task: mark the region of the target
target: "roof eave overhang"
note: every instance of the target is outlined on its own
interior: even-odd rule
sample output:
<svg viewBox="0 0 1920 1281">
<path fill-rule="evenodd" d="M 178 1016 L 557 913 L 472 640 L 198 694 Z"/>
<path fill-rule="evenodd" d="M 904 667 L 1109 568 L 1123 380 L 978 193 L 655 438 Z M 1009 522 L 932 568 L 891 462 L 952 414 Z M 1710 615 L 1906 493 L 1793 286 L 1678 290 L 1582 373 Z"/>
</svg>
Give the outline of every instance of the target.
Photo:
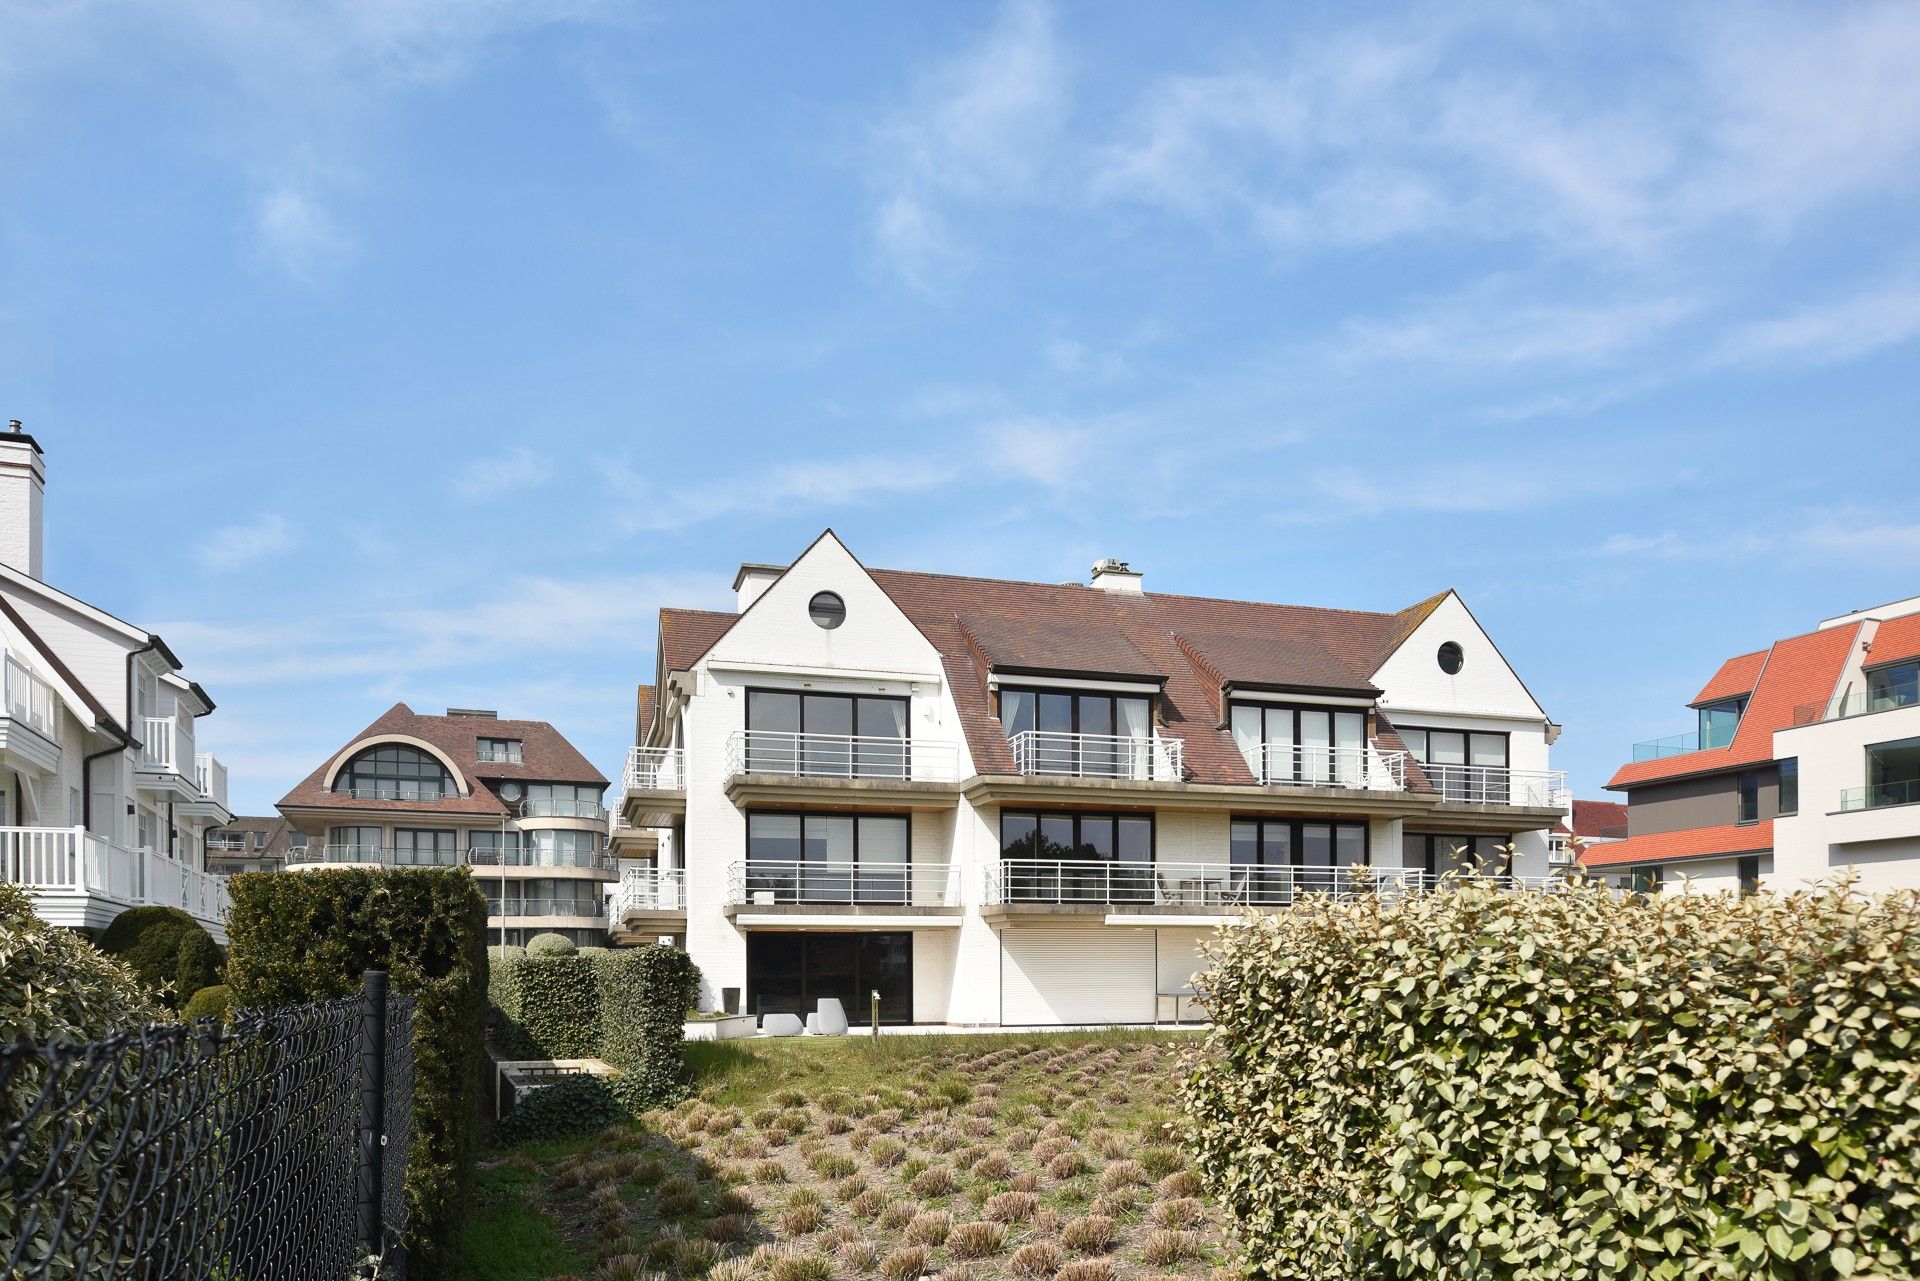
<svg viewBox="0 0 1920 1281">
<path fill-rule="evenodd" d="M 1332 697 L 1348 697 L 1372 700 L 1379 698 L 1383 691 L 1370 684 L 1355 686 L 1336 686 L 1226 679 L 1222 686 L 1223 692 L 1229 694 L 1237 690 L 1252 692 L 1282 694 L 1292 693 Z"/>
</svg>

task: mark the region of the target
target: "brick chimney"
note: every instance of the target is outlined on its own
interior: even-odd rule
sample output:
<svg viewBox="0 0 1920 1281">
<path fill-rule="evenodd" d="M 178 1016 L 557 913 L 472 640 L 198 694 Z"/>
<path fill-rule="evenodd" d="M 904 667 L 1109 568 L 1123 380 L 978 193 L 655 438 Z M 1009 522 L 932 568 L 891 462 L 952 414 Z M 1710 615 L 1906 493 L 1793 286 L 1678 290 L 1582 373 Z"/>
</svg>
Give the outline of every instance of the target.
<svg viewBox="0 0 1920 1281">
<path fill-rule="evenodd" d="M 0 434 L 0 561 L 37 580 L 42 578 L 45 470 L 43 453 L 33 437 L 24 433 L 20 420 L 9 420 L 7 432 Z"/>
</svg>

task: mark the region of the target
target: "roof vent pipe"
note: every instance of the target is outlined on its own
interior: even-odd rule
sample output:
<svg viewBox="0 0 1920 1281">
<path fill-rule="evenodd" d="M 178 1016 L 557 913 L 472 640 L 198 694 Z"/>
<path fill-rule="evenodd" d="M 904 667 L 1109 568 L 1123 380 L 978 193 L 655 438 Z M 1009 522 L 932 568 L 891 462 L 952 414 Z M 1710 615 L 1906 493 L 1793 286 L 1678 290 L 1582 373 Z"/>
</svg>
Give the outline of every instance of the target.
<svg viewBox="0 0 1920 1281">
<path fill-rule="evenodd" d="M 1138 594 L 1143 591 L 1141 574 L 1131 570 L 1127 562 L 1109 557 L 1096 561 L 1092 567 L 1091 586 L 1113 592 Z"/>
</svg>

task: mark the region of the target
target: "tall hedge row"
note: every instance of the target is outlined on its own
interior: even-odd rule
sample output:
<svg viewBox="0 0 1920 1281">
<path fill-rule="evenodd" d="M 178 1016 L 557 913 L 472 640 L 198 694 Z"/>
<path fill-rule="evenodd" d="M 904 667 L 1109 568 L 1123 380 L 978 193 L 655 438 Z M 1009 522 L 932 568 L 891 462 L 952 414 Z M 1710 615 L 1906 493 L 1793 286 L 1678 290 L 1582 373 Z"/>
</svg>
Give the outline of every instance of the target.
<svg viewBox="0 0 1920 1281">
<path fill-rule="evenodd" d="M 515 1059 L 596 1057 L 601 1039 L 600 1004 L 593 957 L 581 955 L 542 956 L 511 948 L 504 956 L 497 948 L 490 956 L 489 994 L 494 1007 L 494 1027 L 501 1051 Z"/>
<path fill-rule="evenodd" d="M 1388 902 L 1311 900 L 1285 913 L 1223 928 L 1209 947 L 1202 987 L 1215 1027 L 1187 1053 L 1183 1101 L 1202 1174 L 1236 1219 L 1258 1276 L 1275 1278 L 1910 1277 L 1920 1256 L 1920 1072 L 1913 1039 L 1920 1016 L 1920 895 L 1856 898 L 1842 888 L 1784 896 L 1685 895 L 1623 901 L 1594 885 L 1558 894 L 1514 894 L 1466 883 L 1452 892 Z"/>
<path fill-rule="evenodd" d="M 276 1006 L 344 996 L 358 991 L 366 969 L 386 969 L 394 991 L 414 996 L 414 1131 L 407 1172 L 409 1274 L 429 1281 L 454 1275 L 460 1235 L 468 1212 L 477 1133 L 486 1084 L 483 1036 L 487 1002 L 486 905 L 466 868 L 335 869 L 294 874 L 249 874 L 232 878 L 227 977 L 235 1007 Z"/>
<path fill-rule="evenodd" d="M 222 957 L 209 932 L 184 910 L 172 907 L 151 906 L 130 908 L 117 915 L 99 937 L 98 948 L 128 964 L 153 991 L 161 994 L 174 1010 L 181 1010 L 199 989 L 218 983 Z"/>
</svg>

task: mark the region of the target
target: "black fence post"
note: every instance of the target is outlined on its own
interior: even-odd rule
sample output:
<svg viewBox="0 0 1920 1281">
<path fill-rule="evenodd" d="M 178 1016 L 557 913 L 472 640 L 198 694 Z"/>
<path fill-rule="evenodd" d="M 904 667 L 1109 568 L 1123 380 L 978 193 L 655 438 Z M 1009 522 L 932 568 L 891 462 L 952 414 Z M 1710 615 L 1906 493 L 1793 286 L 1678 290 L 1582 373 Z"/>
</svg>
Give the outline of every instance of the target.
<svg viewBox="0 0 1920 1281">
<path fill-rule="evenodd" d="M 384 1181 L 385 1106 L 387 1061 L 386 1046 L 388 991 L 388 974 L 381 970 L 370 970 L 363 973 L 361 1056 L 362 1101 L 360 1130 L 359 1209 L 360 1238 L 368 1254 L 377 1257 L 382 1254 L 384 1231 L 382 1208 Z"/>
</svg>

